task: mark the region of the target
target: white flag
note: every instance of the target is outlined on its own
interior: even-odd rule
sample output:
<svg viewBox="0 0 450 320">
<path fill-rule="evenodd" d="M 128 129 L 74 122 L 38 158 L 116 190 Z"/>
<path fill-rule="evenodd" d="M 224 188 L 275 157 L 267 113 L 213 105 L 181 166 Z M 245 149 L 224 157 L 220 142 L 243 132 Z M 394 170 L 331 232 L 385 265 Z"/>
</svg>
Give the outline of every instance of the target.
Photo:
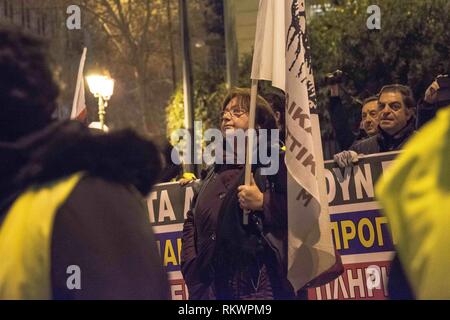
<svg viewBox="0 0 450 320">
<path fill-rule="evenodd" d="M 70 118 L 82 121 L 86 120 L 85 119 L 87 114 L 87 110 L 85 100 L 85 91 L 84 78 L 83 74 L 84 72 L 84 68 L 87 52 L 87 48 L 84 48 L 81 59 L 79 67 L 73 104 Z"/>
<path fill-rule="evenodd" d="M 285 91 L 286 97 L 286 164 L 288 171 L 288 278 L 296 291 L 334 265 L 336 259 L 332 240 L 324 176 L 324 168 L 318 116 L 314 112 L 316 108 L 315 86 L 312 73 L 308 39 L 306 33 L 306 14 L 304 0 L 260 0 L 252 72 L 252 79 L 271 80 L 273 85 Z"/>
</svg>

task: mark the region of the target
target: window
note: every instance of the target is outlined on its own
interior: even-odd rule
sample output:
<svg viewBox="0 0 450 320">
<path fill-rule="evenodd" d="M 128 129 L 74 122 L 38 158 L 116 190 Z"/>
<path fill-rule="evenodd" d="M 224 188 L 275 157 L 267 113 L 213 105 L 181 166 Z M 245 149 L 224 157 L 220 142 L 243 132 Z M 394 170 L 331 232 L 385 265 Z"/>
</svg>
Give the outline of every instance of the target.
<svg viewBox="0 0 450 320">
<path fill-rule="evenodd" d="M 21 3 L 21 25 L 24 26 L 25 26 L 25 7 L 24 0 L 22 0 Z"/>
<path fill-rule="evenodd" d="M 3 15 L 4 17 L 8 17 L 8 2 L 7 0 L 3 0 L 2 3 Z"/>
<path fill-rule="evenodd" d="M 10 0 L 3 0 L 2 3 L 2 15 L 6 18 L 13 18 L 13 6 Z"/>
<path fill-rule="evenodd" d="M 42 35 L 42 28 L 41 21 L 41 17 L 37 17 L 36 22 L 37 33 L 40 35 Z"/>
<path fill-rule="evenodd" d="M 8 8 L 8 14 L 7 16 L 11 19 L 15 18 L 14 17 L 14 9 L 13 2 L 9 0 L 10 1 L 6 1 Z"/>
<path fill-rule="evenodd" d="M 43 14 L 41 18 L 41 29 L 42 35 L 44 35 L 45 37 L 47 30 L 46 31 L 47 24 L 47 18 L 46 14 Z"/>
</svg>

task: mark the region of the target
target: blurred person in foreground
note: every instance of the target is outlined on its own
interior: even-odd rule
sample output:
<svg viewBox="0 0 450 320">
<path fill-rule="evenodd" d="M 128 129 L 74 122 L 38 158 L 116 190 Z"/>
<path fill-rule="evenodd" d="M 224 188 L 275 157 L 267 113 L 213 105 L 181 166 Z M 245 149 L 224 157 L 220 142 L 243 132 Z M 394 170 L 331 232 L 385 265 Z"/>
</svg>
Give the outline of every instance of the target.
<svg viewBox="0 0 450 320">
<path fill-rule="evenodd" d="M 383 86 L 378 96 L 379 128 L 377 134 L 360 141 L 352 146 L 349 151 L 344 151 L 335 155 L 334 159 L 340 167 L 352 166 L 358 159 L 358 153 L 363 155 L 400 150 L 415 131 L 415 112 L 416 104 L 410 88 L 399 84 Z"/>
<path fill-rule="evenodd" d="M 430 89 L 431 85 L 426 94 L 425 99 L 432 103 L 438 102 L 441 106 L 436 117 L 425 125 L 407 144 L 402 153 L 379 181 L 376 188 L 376 195 L 388 220 L 396 245 L 397 254 L 392 264 L 389 279 L 389 294 L 392 299 L 450 299 L 450 278 L 448 270 L 450 269 L 450 162 L 450 91 L 448 86 Z"/>
<path fill-rule="evenodd" d="M 169 299 L 169 289 L 142 197 L 149 192 L 161 167 L 161 158 L 154 144 L 139 137 L 131 131 L 123 131 L 110 134 L 94 133 L 78 122 L 57 122 L 52 120 L 58 92 L 46 60 L 43 45 L 40 41 L 14 30 L 0 30 L 0 265 L 0 299 Z"/>
</svg>

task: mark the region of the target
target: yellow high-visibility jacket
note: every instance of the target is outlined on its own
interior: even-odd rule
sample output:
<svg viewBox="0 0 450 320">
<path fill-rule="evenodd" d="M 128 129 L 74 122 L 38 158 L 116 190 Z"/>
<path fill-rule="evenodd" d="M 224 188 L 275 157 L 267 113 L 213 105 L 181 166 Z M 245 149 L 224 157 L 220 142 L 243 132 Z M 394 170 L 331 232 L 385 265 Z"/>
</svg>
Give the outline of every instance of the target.
<svg viewBox="0 0 450 320">
<path fill-rule="evenodd" d="M 128 130 L 115 132 L 107 135 L 94 133 L 77 121 L 54 122 L 47 127 L 15 141 L 0 141 L 0 300 L 5 299 L 169 299 L 170 291 L 157 244 L 143 199 L 144 195 L 149 193 L 161 170 L 161 159 L 157 146 Z"/>
<path fill-rule="evenodd" d="M 50 268 L 51 264 L 50 257 L 53 223 L 57 210 L 67 198 L 80 179 L 81 174 L 76 174 L 61 181 L 55 182 L 39 188 L 32 187 L 17 199 L 7 214 L 5 220 L 0 228 L 0 299 L 50 299 L 52 295 L 51 291 Z"/>
</svg>

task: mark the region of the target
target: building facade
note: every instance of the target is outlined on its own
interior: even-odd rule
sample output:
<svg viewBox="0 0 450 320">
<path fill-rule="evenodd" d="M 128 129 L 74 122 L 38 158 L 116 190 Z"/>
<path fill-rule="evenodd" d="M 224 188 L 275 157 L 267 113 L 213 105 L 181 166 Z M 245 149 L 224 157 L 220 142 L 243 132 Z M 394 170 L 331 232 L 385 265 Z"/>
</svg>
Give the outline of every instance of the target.
<svg viewBox="0 0 450 320">
<path fill-rule="evenodd" d="M 13 25 L 19 27 L 25 31 L 41 37 L 48 38 L 52 37 L 61 21 L 61 15 L 58 9 L 62 8 L 61 3 L 53 0 L 0 0 L 0 25 Z"/>
</svg>

